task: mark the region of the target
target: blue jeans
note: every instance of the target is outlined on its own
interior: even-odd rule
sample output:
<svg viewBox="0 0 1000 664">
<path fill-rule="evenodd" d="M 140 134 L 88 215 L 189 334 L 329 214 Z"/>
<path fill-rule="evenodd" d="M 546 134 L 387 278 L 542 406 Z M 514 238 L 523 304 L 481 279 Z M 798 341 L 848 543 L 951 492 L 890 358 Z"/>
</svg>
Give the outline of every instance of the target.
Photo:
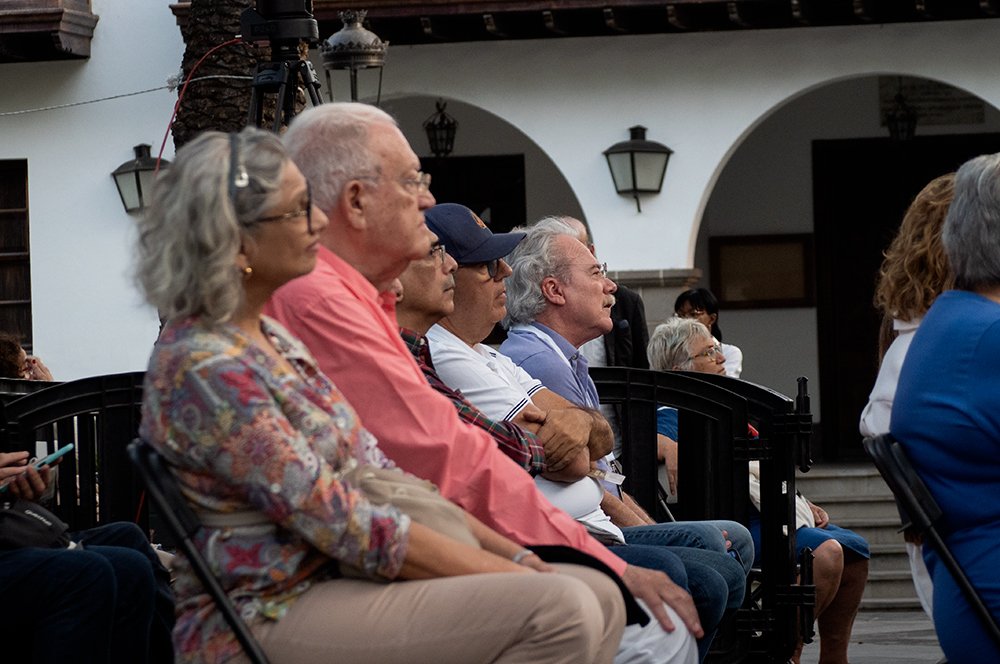
<svg viewBox="0 0 1000 664">
<path fill-rule="evenodd" d="M 115 572 L 110 562 L 96 552 L 59 549 L 27 548 L 0 552 L 0 634 L 3 644 L 5 661 L 18 661 L 54 664 L 65 662 L 88 664 L 108 661 L 108 651 L 112 636 L 116 598 Z"/>
<path fill-rule="evenodd" d="M 730 521 L 702 521 L 698 522 L 675 522 L 622 528 L 629 549 L 634 545 L 661 547 L 675 555 L 683 564 L 690 592 L 706 635 L 698 641 L 700 657 L 703 661 L 725 612 L 737 610 L 742 604 L 745 594 L 746 576 L 753 559 L 753 544 L 749 531 L 740 524 Z M 732 554 L 727 551 L 722 530 L 726 530 L 732 545 Z"/>
<path fill-rule="evenodd" d="M 157 643 L 154 662 L 172 661 L 172 647 L 169 640 L 173 622 L 173 601 L 168 586 L 158 587 L 158 576 L 141 545 L 156 559 L 140 529 L 131 524 L 111 524 L 74 535 L 74 539 L 85 541 L 83 550 L 27 548 L 0 552 L 0 640 L 4 649 L 4 660 L 33 662 L 40 664 L 71 662 L 75 664 L 104 663 L 144 663 L 150 660 L 151 643 Z M 135 544 L 136 548 L 107 543 Z M 166 638 L 166 650 L 161 649 Z"/>
<path fill-rule="evenodd" d="M 639 544 L 633 545 L 612 545 L 608 547 L 617 555 L 631 565 L 663 572 L 676 584 L 686 591 L 690 592 L 686 567 L 676 552 L 669 550 L 665 547 Z"/>
<path fill-rule="evenodd" d="M 174 596 L 170 584 L 170 574 L 163 566 L 150 545 L 146 536 L 136 524 L 124 522 L 116 522 L 73 534 L 71 539 L 83 545 L 86 550 L 97 550 L 114 563 L 117 557 L 121 557 L 123 551 L 128 552 L 128 558 L 134 561 L 134 552 L 146 560 L 140 568 L 131 572 L 129 578 L 141 578 L 142 589 L 136 587 L 134 593 L 144 592 L 145 584 L 152 583 L 153 595 L 151 599 L 152 613 L 148 631 L 144 632 L 149 664 L 174 664 L 172 633 L 175 621 Z M 136 656 L 134 650 L 129 656 L 133 662 L 147 661 Z M 120 564 L 115 569 L 121 579 L 122 573 L 118 571 Z"/>
</svg>

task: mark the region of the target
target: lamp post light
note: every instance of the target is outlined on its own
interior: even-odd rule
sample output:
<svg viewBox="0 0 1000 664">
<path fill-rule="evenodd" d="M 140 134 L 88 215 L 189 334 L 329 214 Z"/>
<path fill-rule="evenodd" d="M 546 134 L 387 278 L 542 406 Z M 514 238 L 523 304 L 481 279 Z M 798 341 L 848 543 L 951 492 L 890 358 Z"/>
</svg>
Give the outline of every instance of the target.
<svg viewBox="0 0 1000 664">
<path fill-rule="evenodd" d="M 151 147 L 148 143 L 134 146 L 135 157 L 119 166 L 112 174 L 123 204 L 127 212 L 133 212 L 143 209 L 151 192 L 157 169 L 157 159 L 151 156 Z M 160 168 L 170 164 L 165 160 L 160 160 Z"/>
<path fill-rule="evenodd" d="M 452 152 L 458 125 L 457 120 L 445 111 L 446 103 L 439 99 L 436 103 L 436 112 L 424 121 L 423 127 L 427 135 L 431 151 L 437 158 L 446 157 Z"/>
<path fill-rule="evenodd" d="M 669 158 L 673 151 L 663 144 L 645 139 L 647 128 L 638 124 L 629 128 L 630 140 L 617 143 L 603 152 L 607 160 L 617 193 L 634 196 L 638 212 L 641 212 L 639 193 L 660 193 Z"/>
<path fill-rule="evenodd" d="M 334 101 L 331 87 L 330 70 L 350 70 L 350 80 L 351 101 L 357 102 L 358 98 L 357 74 L 360 69 L 374 68 L 379 70 L 378 91 L 375 105 L 380 103 L 382 75 L 388 42 L 384 42 L 375 34 L 361 26 L 367 14 L 367 10 L 346 10 L 338 13 L 345 26 L 321 44 L 321 56 L 325 70 L 330 101 Z"/>
</svg>

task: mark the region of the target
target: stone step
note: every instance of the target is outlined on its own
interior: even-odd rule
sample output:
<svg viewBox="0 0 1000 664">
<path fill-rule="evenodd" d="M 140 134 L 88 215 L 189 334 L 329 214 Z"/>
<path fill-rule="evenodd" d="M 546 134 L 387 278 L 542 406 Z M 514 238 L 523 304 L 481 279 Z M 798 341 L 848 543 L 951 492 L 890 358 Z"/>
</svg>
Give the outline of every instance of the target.
<svg viewBox="0 0 1000 664">
<path fill-rule="evenodd" d="M 868 581 L 865 589 L 864 598 L 874 599 L 916 598 L 916 594 L 909 569 L 905 571 L 870 571 Z"/>
<path fill-rule="evenodd" d="M 873 466 L 868 464 L 861 466 L 856 465 L 844 466 L 816 466 L 807 473 L 796 473 L 796 489 L 811 500 L 820 504 L 814 497 L 841 495 L 891 497 L 891 491 Z"/>
<path fill-rule="evenodd" d="M 871 544 L 898 544 L 903 542 L 903 536 L 899 529 L 899 523 L 898 516 L 890 518 L 886 517 L 852 517 L 835 521 L 836 525 L 852 530 L 864 537 Z"/>
<path fill-rule="evenodd" d="M 869 567 L 870 571 L 904 571 L 908 572 L 910 568 L 909 561 L 905 546 L 902 542 L 898 544 L 875 544 L 871 545 L 871 558 Z"/>
<path fill-rule="evenodd" d="M 860 605 L 860 611 L 921 611 L 922 609 L 919 600 L 915 596 L 912 598 L 862 598 Z"/>
<path fill-rule="evenodd" d="M 895 503 L 891 496 L 872 496 L 861 494 L 844 495 L 840 494 L 833 495 L 815 494 L 802 492 L 808 497 L 810 501 L 826 510 L 835 524 L 846 518 L 864 517 L 873 518 L 898 518 L 898 511 Z"/>
<path fill-rule="evenodd" d="M 816 495 L 870 495 L 891 498 L 891 491 L 880 476 L 854 475 L 840 477 L 834 476 L 812 477 L 800 475 L 796 477 L 796 489 L 808 497 Z"/>
</svg>

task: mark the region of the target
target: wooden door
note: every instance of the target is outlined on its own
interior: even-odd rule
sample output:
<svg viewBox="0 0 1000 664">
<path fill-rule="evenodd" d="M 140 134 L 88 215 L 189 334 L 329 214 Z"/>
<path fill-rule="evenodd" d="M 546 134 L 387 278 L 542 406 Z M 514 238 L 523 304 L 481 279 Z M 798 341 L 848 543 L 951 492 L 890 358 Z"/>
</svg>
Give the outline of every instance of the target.
<svg viewBox="0 0 1000 664">
<path fill-rule="evenodd" d="M 818 321 L 818 341 L 822 419 L 820 429 L 823 458 L 829 460 L 863 458 L 857 424 L 877 374 L 877 340 L 880 320 L 872 304 L 876 277 L 883 255 L 912 199 L 931 179 L 954 170 L 972 156 L 1000 151 L 1000 133 L 919 137 L 907 142 L 892 142 L 887 138 L 813 141 L 813 179 Z"/>
</svg>

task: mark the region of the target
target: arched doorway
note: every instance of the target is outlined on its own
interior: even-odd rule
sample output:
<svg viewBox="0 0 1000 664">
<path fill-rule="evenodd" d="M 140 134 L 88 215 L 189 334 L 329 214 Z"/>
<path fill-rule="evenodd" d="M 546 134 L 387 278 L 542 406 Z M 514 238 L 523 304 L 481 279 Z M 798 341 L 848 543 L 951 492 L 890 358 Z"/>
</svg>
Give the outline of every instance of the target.
<svg viewBox="0 0 1000 664">
<path fill-rule="evenodd" d="M 720 319 L 727 341 L 744 349 L 744 377 L 790 394 L 797 375 L 809 376 L 815 420 L 819 423 L 816 456 L 829 460 L 857 457 L 861 454 L 857 422 L 877 372 L 877 315 L 872 304 L 875 276 L 884 251 L 914 194 L 933 177 L 948 172 L 973 155 L 1000 150 L 1000 110 L 950 87 L 941 99 L 980 106 L 981 114 L 941 113 L 935 124 L 917 122 L 917 137 L 905 143 L 893 142 L 879 120 L 887 82 L 894 93 L 896 78 L 867 75 L 829 83 L 809 91 L 773 110 L 744 138 L 721 171 L 707 203 L 698 234 L 694 264 L 705 274 L 701 285 L 711 286 L 712 261 L 709 249 L 713 239 L 781 235 L 806 235 L 814 241 L 816 303 L 799 306 L 751 307 L 725 306 Z"/>
<path fill-rule="evenodd" d="M 432 190 L 439 202 L 454 202 L 463 204 L 479 213 L 494 232 L 503 232 L 550 214 L 564 214 L 583 219 L 582 207 L 568 182 L 555 164 L 535 142 L 515 126 L 485 109 L 448 98 L 446 112 L 458 121 L 454 152 L 447 157 L 437 158 L 431 154 L 422 124 L 435 110 L 436 97 L 412 95 L 392 98 L 383 103 L 383 108 L 395 117 L 414 150 L 421 158 L 423 169 L 433 175 Z"/>
</svg>

